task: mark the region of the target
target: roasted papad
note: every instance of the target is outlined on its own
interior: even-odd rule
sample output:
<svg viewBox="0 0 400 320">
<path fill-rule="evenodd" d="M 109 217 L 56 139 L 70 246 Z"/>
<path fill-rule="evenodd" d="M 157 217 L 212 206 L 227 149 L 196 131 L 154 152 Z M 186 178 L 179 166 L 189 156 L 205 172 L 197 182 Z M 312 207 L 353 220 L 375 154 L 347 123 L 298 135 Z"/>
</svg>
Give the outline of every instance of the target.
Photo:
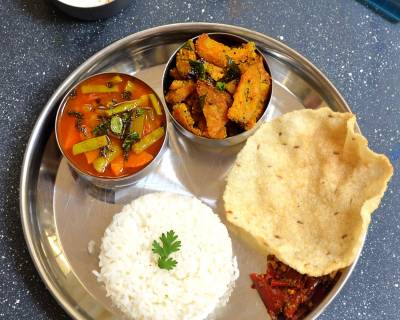
<svg viewBox="0 0 400 320">
<path fill-rule="evenodd" d="M 322 276 L 350 265 L 356 258 L 364 239 L 370 220 L 371 213 L 377 208 L 393 172 L 392 165 L 384 155 L 375 153 L 368 148 L 368 141 L 360 134 L 355 132 L 356 117 L 350 113 L 336 113 L 327 108 L 322 108 L 317 110 L 306 109 L 289 113 L 262 125 L 254 135 L 249 138 L 228 175 L 224 198 L 227 220 L 241 233 L 252 240 L 267 254 L 273 254 L 281 261 L 303 274 L 314 276 Z"/>
</svg>

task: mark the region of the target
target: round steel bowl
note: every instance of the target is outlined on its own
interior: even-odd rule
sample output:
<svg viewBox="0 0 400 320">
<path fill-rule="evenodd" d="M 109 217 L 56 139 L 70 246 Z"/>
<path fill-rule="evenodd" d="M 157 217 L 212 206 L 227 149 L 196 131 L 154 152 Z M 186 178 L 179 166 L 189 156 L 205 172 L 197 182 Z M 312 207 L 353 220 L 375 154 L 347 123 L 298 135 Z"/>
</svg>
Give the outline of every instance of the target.
<svg viewBox="0 0 400 320">
<path fill-rule="evenodd" d="M 215 139 L 198 136 L 194 134 L 182 126 L 174 117 L 165 99 L 165 96 L 173 79 L 169 74 L 169 72 L 176 63 L 176 55 L 182 46 L 180 46 L 172 55 L 168 61 L 164 70 L 163 77 L 163 95 L 164 101 L 167 106 L 168 113 L 175 127 L 181 133 L 187 138 L 193 142 L 212 147 L 223 147 L 236 145 L 241 143 L 254 133 L 262 123 L 266 120 L 267 110 L 273 92 L 272 75 L 267 60 L 261 51 L 256 46 L 256 52 L 262 57 L 265 69 L 269 74 L 271 78 L 271 83 L 269 92 L 265 102 L 264 111 L 254 126 L 251 130 L 244 131 L 236 135 L 222 139 Z M 228 46 L 237 46 L 250 41 L 240 36 L 223 32 L 211 32 L 213 33 L 208 33 L 212 38 Z M 195 41 L 199 36 L 199 35 L 190 39 Z"/>
<path fill-rule="evenodd" d="M 151 88 L 150 86 L 143 81 L 127 73 L 115 72 L 106 72 L 102 73 L 98 73 L 90 76 L 80 81 L 65 94 L 58 108 L 55 121 L 55 135 L 58 146 L 62 154 L 67 160 L 70 167 L 82 178 L 86 181 L 100 188 L 111 189 L 125 187 L 135 183 L 147 175 L 158 165 L 167 146 L 168 138 L 168 122 L 166 116 L 166 107 L 161 103 L 164 110 L 165 126 L 165 134 L 163 143 L 159 151 L 152 161 L 145 167 L 139 171 L 130 175 L 118 178 L 119 177 L 99 177 L 88 173 L 81 170 L 68 158 L 60 144 L 58 136 L 58 130 L 57 130 L 59 119 L 65 107 L 71 92 L 77 88 L 80 84 L 89 79 L 97 76 L 106 74 L 113 75 L 121 75 L 128 76 L 133 79 L 142 83 Z M 156 92 L 152 88 L 152 91 L 157 97 L 161 101 Z"/>
<path fill-rule="evenodd" d="M 108 3 L 97 6 L 91 7 L 82 7 L 74 6 L 65 3 L 59 0 L 50 0 L 57 8 L 69 15 L 78 19 L 83 20 L 90 21 L 108 18 L 117 14 L 123 9 L 127 7 L 131 2 L 130 0 L 114 0 Z"/>
</svg>

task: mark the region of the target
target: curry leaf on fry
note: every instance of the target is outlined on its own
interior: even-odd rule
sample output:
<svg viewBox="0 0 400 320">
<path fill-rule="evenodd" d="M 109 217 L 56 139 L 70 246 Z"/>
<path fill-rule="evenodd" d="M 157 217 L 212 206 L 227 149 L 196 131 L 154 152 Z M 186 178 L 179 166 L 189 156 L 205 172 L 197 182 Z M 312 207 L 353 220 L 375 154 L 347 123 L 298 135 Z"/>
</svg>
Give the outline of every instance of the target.
<svg viewBox="0 0 400 320">
<path fill-rule="evenodd" d="M 225 82 L 226 83 L 232 80 L 236 79 L 240 77 L 240 70 L 237 64 L 229 57 L 227 57 L 227 66 L 228 64 L 227 70 L 225 73 L 225 74 L 222 79 L 218 80 L 221 82 Z"/>
<path fill-rule="evenodd" d="M 205 72 L 205 67 L 203 62 L 198 60 L 190 60 L 189 63 L 191 67 L 191 70 L 189 74 L 190 75 L 195 78 L 202 80 L 204 80 L 206 75 Z"/>
</svg>

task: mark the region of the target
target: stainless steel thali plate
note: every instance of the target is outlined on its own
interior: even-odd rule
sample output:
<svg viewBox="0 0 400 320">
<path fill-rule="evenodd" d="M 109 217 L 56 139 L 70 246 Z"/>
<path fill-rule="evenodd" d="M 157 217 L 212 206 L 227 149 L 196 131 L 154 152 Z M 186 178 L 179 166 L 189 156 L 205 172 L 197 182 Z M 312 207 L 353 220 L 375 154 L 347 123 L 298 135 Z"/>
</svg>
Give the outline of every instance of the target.
<svg viewBox="0 0 400 320">
<path fill-rule="evenodd" d="M 267 119 L 271 119 L 281 114 L 297 109 L 327 107 L 337 111 L 349 111 L 349 107 L 335 88 L 319 70 L 298 53 L 278 41 L 257 32 L 234 26 L 203 23 L 188 23 L 162 26 L 136 33 L 114 43 L 97 53 L 78 68 L 62 83 L 45 106 L 36 124 L 27 147 L 21 175 L 20 202 L 22 225 L 32 258 L 41 277 L 56 299 L 74 319 L 118 319 L 119 315 L 106 296 L 104 288 L 97 283 L 92 271 L 97 269 L 97 255 L 88 253 L 88 243 L 92 240 L 99 244 L 104 231 L 113 216 L 124 204 L 145 193 L 164 190 L 194 195 L 210 206 L 218 213 L 222 213 L 221 197 L 224 187 L 226 174 L 243 144 L 222 150 L 213 150 L 188 142 L 170 126 L 170 139 L 168 148 L 160 164 L 153 173 L 134 186 L 116 191 L 103 191 L 90 186 L 73 174 L 57 148 L 54 135 L 54 120 L 58 104 L 68 89 L 78 81 L 94 73 L 115 71 L 133 74 L 146 82 L 162 96 L 161 80 L 164 66 L 170 56 L 183 41 L 203 32 L 226 32 L 242 36 L 255 43 L 267 58 L 274 81 L 273 91 Z M 249 273 L 264 271 L 266 259 L 232 235 L 241 274 L 228 305 L 217 312 L 216 319 L 268 319 L 267 312 L 256 291 L 250 288 Z M 345 283 L 355 264 L 343 271 L 341 278 L 331 292 L 306 319 L 314 319 L 323 311 Z"/>
</svg>

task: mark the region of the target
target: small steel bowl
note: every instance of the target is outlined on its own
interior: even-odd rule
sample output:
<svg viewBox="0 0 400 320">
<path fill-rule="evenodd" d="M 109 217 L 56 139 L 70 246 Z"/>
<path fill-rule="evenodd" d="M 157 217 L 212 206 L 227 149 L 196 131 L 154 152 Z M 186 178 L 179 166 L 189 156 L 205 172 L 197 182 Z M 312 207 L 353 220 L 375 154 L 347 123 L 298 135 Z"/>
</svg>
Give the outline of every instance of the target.
<svg viewBox="0 0 400 320">
<path fill-rule="evenodd" d="M 51 0 L 52 3 L 59 9 L 69 15 L 78 19 L 83 20 L 90 21 L 108 18 L 117 14 L 123 9 L 127 7 L 131 2 L 131 0 L 114 0 L 108 3 L 90 7 L 83 7 L 75 6 L 70 4 L 64 0 Z"/>
<path fill-rule="evenodd" d="M 143 81 L 127 73 L 115 72 L 107 72 L 103 73 L 98 73 L 90 76 L 80 81 L 71 88 L 65 95 L 58 108 L 55 123 L 55 135 L 58 146 L 62 154 L 67 160 L 69 165 L 81 178 L 97 187 L 105 189 L 115 189 L 132 185 L 150 173 L 160 162 L 168 144 L 168 131 L 169 123 L 166 114 L 166 109 L 160 98 L 152 88 Z M 140 81 L 151 89 L 153 94 L 155 94 L 163 108 L 164 114 L 165 126 L 164 124 L 165 132 L 164 139 L 161 147 L 154 159 L 146 166 L 139 171 L 130 175 L 122 177 L 98 177 L 89 173 L 87 173 L 79 169 L 68 157 L 61 146 L 58 135 L 58 126 L 60 117 L 63 112 L 71 93 L 82 83 L 93 77 L 104 74 L 115 75 L 121 75 L 128 76 L 136 81 Z"/>
<path fill-rule="evenodd" d="M 266 119 L 268 106 L 271 100 L 272 88 L 272 77 L 270 69 L 266 59 L 260 50 L 256 47 L 256 52 L 262 57 L 265 69 L 269 73 L 271 80 L 270 90 L 265 103 L 265 110 L 251 130 L 244 131 L 236 135 L 222 139 L 215 139 L 198 136 L 194 134 L 182 126 L 174 117 L 166 101 L 165 97 L 168 91 L 168 89 L 173 79 L 169 74 L 169 72 L 176 63 L 176 55 L 182 47 L 181 45 L 172 55 L 168 61 L 164 70 L 162 82 L 163 84 L 163 98 L 170 117 L 176 129 L 191 141 L 210 147 L 223 147 L 236 145 L 241 143 L 251 136 Z M 239 36 L 227 33 L 208 33 L 212 38 L 228 46 L 238 46 L 248 42 L 246 39 Z M 194 42 L 199 36 L 191 38 Z"/>
</svg>

